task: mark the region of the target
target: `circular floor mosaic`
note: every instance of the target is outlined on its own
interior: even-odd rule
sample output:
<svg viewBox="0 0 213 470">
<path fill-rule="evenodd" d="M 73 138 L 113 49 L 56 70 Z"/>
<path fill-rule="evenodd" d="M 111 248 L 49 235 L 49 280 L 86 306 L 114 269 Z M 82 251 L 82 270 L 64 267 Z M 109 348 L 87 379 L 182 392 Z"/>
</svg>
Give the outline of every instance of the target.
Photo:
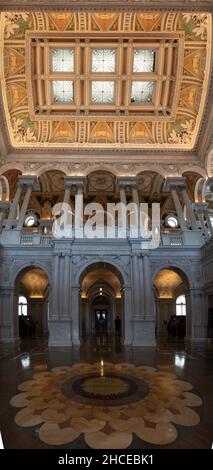
<svg viewBox="0 0 213 470">
<path fill-rule="evenodd" d="M 106 362 L 102 363 L 98 362 L 94 364 L 81 363 L 68 367 L 56 367 L 49 371 L 35 373 L 31 380 L 21 383 L 18 387 L 20 392 L 11 399 L 11 405 L 20 409 L 15 416 L 15 421 L 18 426 L 25 427 L 40 426 L 38 435 L 43 442 L 49 445 L 66 445 L 78 438 L 82 433 L 88 446 L 97 449 L 124 449 L 131 445 L 134 433 L 144 442 L 156 445 L 165 445 L 174 442 L 179 434 L 175 425 L 190 427 L 197 425 L 201 419 L 194 408 L 202 405 L 202 399 L 192 391 L 193 387 L 190 383 L 178 379 L 175 374 L 150 367 L 138 366 L 127 363 L 114 364 Z"/>
<path fill-rule="evenodd" d="M 91 374 L 84 376 L 71 378 L 64 382 L 61 388 L 62 392 L 66 397 L 74 399 L 78 402 L 92 404 L 96 406 L 108 406 L 109 404 L 112 406 L 123 405 L 137 401 L 143 398 L 147 395 L 149 390 L 144 381 L 135 377 L 130 377 L 126 375 L 113 374 L 101 375 L 97 373 L 95 374 Z"/>
</svg>

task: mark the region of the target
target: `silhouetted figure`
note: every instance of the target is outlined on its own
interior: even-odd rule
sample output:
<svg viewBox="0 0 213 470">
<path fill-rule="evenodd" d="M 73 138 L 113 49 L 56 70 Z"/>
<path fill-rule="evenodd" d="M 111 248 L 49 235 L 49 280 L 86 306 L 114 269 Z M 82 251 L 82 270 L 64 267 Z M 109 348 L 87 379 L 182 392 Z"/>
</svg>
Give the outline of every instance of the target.
<svg viewBox="0 0 213 470">
<path fill-rule="evenodd" d="M 116 336 L 121 336 L 121 321 L 118 315 L 115 319 L 115 330 Z"/>
<path fill-rule="evenodd" d="M 177 334 L 177 319 L 175 315 L 172 315 L 170 318 L 170 319 L 167 325 L 167 331 L 169 336 L 176 336 Z"/>
</svg>

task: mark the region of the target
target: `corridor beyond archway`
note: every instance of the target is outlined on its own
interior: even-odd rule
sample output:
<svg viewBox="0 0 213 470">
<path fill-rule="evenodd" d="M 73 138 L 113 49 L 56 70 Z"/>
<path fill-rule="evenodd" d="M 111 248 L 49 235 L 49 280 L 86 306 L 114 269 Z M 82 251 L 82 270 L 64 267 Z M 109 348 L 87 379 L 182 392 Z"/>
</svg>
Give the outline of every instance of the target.
<svg viewBox="0 0 213 470">
<path fill-rule="evenodd" d="M 32 338 L 40 338 L 48 336 L 48 310 L 49 304 L 48 300 L 49 292 L 49 284 L 48 277 L 45 271 L 38 267 L 27 267 L 19 273 L 15 281 L 14 309 L 15 327 L 17 334 L 21 339 Z"/>
<path fill-rule="evenodd" d="M 160 270 L 155 276 L 154 282 L 156 321 L 156 336 L 158 340 L 176 338 L 183 339 L 186 335 L 190 328 L 190 305 L 189 282 L 185 274 L 180 270 L 176 268 L 169 268 L 171 267 Z"/>
<path fill-rule="evenodd" d="M 124 319 L 123 296 L 122 279 L 120 273 L 112 265 L 104 263 L 97 263 L 88 267 L 81 276 L 80 293 L 80 306 L 79 310 L 80 326 L 80 333 L 81 341 L 90 341 L 95 338 L 104 337 L 109 341 L 123 338 L 124 334 Z"/>
</svg>

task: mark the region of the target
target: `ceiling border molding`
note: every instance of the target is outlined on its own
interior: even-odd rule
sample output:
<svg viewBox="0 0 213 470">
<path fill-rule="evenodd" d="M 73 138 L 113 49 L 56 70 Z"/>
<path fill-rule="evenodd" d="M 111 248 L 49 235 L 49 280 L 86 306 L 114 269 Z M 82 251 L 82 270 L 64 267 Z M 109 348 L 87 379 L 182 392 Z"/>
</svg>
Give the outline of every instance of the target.
<svg viewBox="0 0 213 470">
<path fill-rule="evenodd" d="M 76 161 L 56 162 L 51 160 L 50 162 L 26 161 L 21 162 L 15 160 L 12 162 L 8 162 L 3 165 L 0 170 L 0 174 L 2 174 L 6 171 L 13 169 L 18 169 L 24 174 L 32 174 L 38 176 L 50 170 L 56 170 L 64 172 L 68 176 L 87 176 L 95 171 L 107 171 L 117 176 L 135 176 L 142 172 L 155 172 L 160 174 L 164 177 L 180 177 L 187 171 L 191 171 L 200 174 L 202 178 L 207 178 L 208 175 L 205 169 L 201 169 L 199 165 L 188 164 L 173 164 L 147 163 L 137 162 L 129 163 L 129 161 L 121 163 L 118 162 L 113 164 L 107 160 L 100 163 L 97 160 L 89 163 Z"/>
<path fill-rule="evenodd" d="M 105 10 L 112 11 L 118 9 L 128 11 L 137 11 L 141 10 L 152 11 L 156 9 L 162 11 L 170 9 L 170 11 L 189 11 L 187 10 L 196 11 L 200 11 L 204 9 L 207 11 L 213 11 L 213 1 L 211 0 L 160 0 L 134 0 L 110 0 L 106 1 L 100 0 L 61 0 L 59 3 L 58 0 L 21 0 L 23 1 L 17 0 L 0 0 L 0 8 L 2 11 L 7 10 L 16 10 L 21 11 L 28 10 L 35 11 L 38 9 L 44 11 L 50 9 L 57 11 L 61 10 L 78 11 L 84 10 L 89 11 L 93 11 L 98 9 L 103 11 Z"/>
</svg>

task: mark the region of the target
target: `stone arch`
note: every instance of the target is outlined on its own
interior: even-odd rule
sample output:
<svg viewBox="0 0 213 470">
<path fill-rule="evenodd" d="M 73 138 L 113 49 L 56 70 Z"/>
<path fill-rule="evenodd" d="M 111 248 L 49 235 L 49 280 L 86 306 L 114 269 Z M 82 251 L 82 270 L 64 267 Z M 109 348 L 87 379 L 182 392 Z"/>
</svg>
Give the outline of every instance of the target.
<svg viewBox="0 0 213 470">
<path fill-rule="evenodd" d="M 119 176 L 120 172 L 120 171 L 114 168 L 114 166 L 110 166 L 110 169 L 109 166 L 102 164 L 98 164 L 98 163 L 88 167 L 82 172 L 84 176 L 88 176 L 92 173 L 96 172 L 97 171 L 101 171 L 105 172 L 110 173 L 114 176 Z"/>
<path fill-rule="evenodd" d="M 164 261 L 160 264 L 159 264 L 157 268 L 155 268 L 152 274 L 152 285 L 153 285 L 156 274 L 164 269 L 172 270 L 177 272 L 179 275 L 184 277 L 184 278 L 188 283 L 191 288 L 192 284 L 191 273 L 189 273 L 185 267 L 184 267 L 179 263 L 176 262 L 172 263 L 171 261 L 171 264 L 165 261 L 164 263 Z"/>
<path fill-rule="evenodd" d="M 64 175 L 64 176 L 68 176 L 69 174 L 69 170 L 68 172 L 65 166 L 65 164 L 63 168 L 62 169 L 61 165 L 57 165 L 57 163 L 54 164 L 54 167 L 53 165 L 48 163 L 49 164 L 42 165 L 44 166 L 39 167 L 35 173 L 38 178 L 44 174 L 45 173 L 51 171 L 59 171 L 65 174 Z"/>
<path fill-rule="evenodd" d="M 167 176 L 167 175 L 166 171 L 161 168 L 160 166 L 158 167 L 154 167 L 154 168 L 150 166 L 144 166 L 144 165 L 140 167 L 142 168 L 138 168 L 135 176 L 138 176 L 143 173 L 154 173 L 159 175 L 163 178 L 166 178 Z"/>
<path fill-rule="evenodd" d="M 103 261 L 97 260 L 96 263 L 93 259 L 93 261 L 82 266 L 77 276 L 79 286 L 84 288 L 82 289 L 83 296 L 80 300 L 79 305 L 79 314 L 80 336 L 87 339 L 96 332 L 96 327 L 99 323 L 96 317 L 95 308 L 93 304 L 94 299 L 101 295 L 107 298 L 109 304 L 106 308 L 106 333 L 113 334 L 114 330 L 114 324 L 117 314 L 121 320 L 123 338 L 125 333 L 124 323 L 125 321 L 124 296 L 119 292 L 123 292 L 124 280 L 125 279 L 121 270 L 116 264 L 110 261 Z M 92 279 L 92 283 L 89 286 L 88 279 L 85 285 L 83 284 L 85 279 L 89 275 L 101 268 L 105 269 L 115 275 L 111 279 L 111 275 L 109 273 L 109 279 L 107 274 L 103 275 L 100 270 L 100 278 Z M 103 294 L 98 293 L 101 285 Z M 101 303 L 101 296 L 100 298 L 100 305 Z"/>
<path fill-rule="evenodd" d="M 26 263 L 19 267 L 17 271 L 13 274 L 12 279 L 13 290 L 12 291 L 13 298 L 12 299 L 13 325 L 14 336 L 19 336 L 20 332 L 20 326 L 18 314 L 18 297 L 21 292 L 20 291 L 21 281 L 28 272 L 35 270 L 40 270 L 45 275 L 43 280 L 44 284 L 39 287 L 45 289 L 43 293 L 46 291 L 47 296 L 39 296 L 38 294 L 34 296 L 30 296 L 29 301 L 29 310 L 32 320 L 36 320 L 35 313 L 35 309 L 41 318 L 41 313 L 45 314 L 45 334 L 48 330 L 48 317 L 47 319 L 48 306 L 47 299 L 51 303 L 51 276 L 48 268 L 39 262 L 37 262 L 34 264 Z M 45 285 L 45 276 L 47 281 L 46 288 Z M 42 317 L 40 321 L 43 321 Z"/>
<path fill-rule="evenodd" d="M 104 260 L 96 259 L 98 260 L 93 260 L 91 263 L 91 260 L 86 262 L 85 264 L 81 266 L 76 275 L 76 277 L 78 280 L 78 284 L 80 285 L 82 281 L 86 274 L 93 270 L 94 268 L 99 266 L 99 267 L 103 266 L 107 268 L 113 272 L 116 273 L 122 285 L 124 285 L 128 284 L 129 279 L 127 278 L 127 274 L 122 269 L 119 265 L 112 260 Z"/>
<path fill-rule="evenodd" d="M 51 270 L 47 265 L 47 263 L 42 263 L 42 262 L 38 260 L 34 263 L 27 261 L 18 267 L 16 271 L 15 269 L 12 273 L 11 280 L 11 284 L 13 288 L 17 279 L 25 270 L 27 271 L 28 269 L 39 268 L 43 270 L 47 275 L 49 280 L 50 285 L 51 284 L 52 278 L 52 274 Z"/>
<path fill-rule="evenodd" d="M 15 167 L 13 163 L 7 163 L 9 164 L 2 165 L 0 170 L 0 174 L 2 175 L 8 171 L 12 171 L 13 170 L 18 171 L 22 174 L 26 173 L 25 168 L 24 170 L 24 165 L 19 164 L 15 164 Z"/>
<path fill-rule="evenodd" d="M 155 301 L 156 323 L 156 333 L 158 338 L 162 334 L 166 334 L 165 324 L 165 320 L 168 323 L 172 315 L 176 315 L 176 297 L 181 294 L 184 293 L 186 297 L 186 318 L 182 317 L 177 320 L 179 331 L 182 330 L 182 334 L 187 337 L 190 336 L 192 327 L 192 302 L 191 283 L 192 281 L 190 275 L 184 267 L 176 263 L 169 263 L 164 262 L 156 269 L 152 275 L 152 285 L 155 289 Z M 171 292 L 161 292 L 161 295 L 156 285 L 156 276 L 165 270 L 178 274 L 182 281 L 182 282 L 171 288 Z M 169 281 L 173 284 L 173 278 Z M 172 290 L 174 291 L 172 294 Z"/>
</svg>

